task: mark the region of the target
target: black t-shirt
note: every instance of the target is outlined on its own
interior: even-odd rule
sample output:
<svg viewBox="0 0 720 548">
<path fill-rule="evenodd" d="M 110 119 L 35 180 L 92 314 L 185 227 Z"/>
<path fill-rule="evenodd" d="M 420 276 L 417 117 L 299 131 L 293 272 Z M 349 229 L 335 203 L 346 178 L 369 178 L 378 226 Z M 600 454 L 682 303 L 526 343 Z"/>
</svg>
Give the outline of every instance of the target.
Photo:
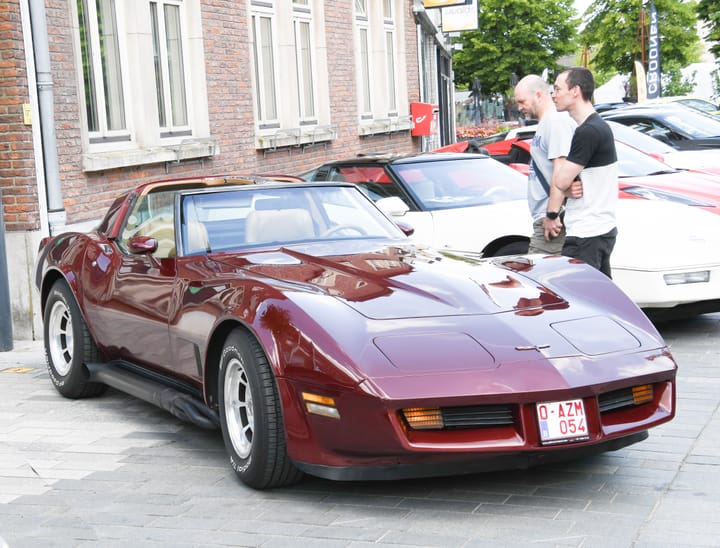
<svg viewBox="0 0 720 548">
<path fill-rule="evenodd" d="M 593 113 L 576 129 L 567 159 L 572 162 L 587 168 L 598 167 L 609 165 L 617 161 L 617 157 L 613 133 L 606 121 L 600 117 L 597 113 Z"/>
</svg>

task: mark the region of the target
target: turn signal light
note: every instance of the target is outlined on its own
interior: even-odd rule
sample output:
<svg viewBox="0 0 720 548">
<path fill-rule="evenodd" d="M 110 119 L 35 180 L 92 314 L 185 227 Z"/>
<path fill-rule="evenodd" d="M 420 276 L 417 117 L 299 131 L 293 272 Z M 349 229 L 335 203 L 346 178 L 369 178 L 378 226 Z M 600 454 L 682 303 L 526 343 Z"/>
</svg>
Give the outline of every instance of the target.
<svg viewBox="0 0 720 548">
<path fill-rule="evenodd" d="M 633 400 L 634 404 L 638 405 L 649 402 L 653 400 L 653 386 L 648 384 L 649 385 L 644 385 L 636 386 L 632 388 Z"/>
<path fill-rule="evenodd" d="M 336 406 L 334 398 L 306 392 L 302 392 L 302 397 L 305 402 L 307 413 L 314 414 L 336 419 L 340 419 L 340 414 Z"/>
<path fill-rule="evenodd" d="M 402 410 L 402 413 L 409 426 L 413 429 L 417 430 L 438 429 L 442 429 L 444 425 L 441 410 L 437 407 L 432 407 L 428 408 L 407 408 Z"/>
<path fill-rule="evenodd" d="M 705 271 L 689 272 L 669 274 L 663 275 L 666 285 L 673 285 L 697 283 L 707 283 L 710 278 L 710 271 Z"/>
</svg>

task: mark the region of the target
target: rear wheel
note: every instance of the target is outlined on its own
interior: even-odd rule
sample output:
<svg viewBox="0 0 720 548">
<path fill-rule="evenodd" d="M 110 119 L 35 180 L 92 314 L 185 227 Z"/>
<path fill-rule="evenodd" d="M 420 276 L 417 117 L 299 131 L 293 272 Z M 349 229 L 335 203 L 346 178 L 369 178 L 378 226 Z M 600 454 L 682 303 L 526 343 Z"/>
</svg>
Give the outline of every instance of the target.
<svg viewBox="0 0 720 548">
<path fill-rule="evenodd" d="M 300 480 L 303 474 L 297 470 L 288 457 L 280 402 L 274 376 L 261 346 L 250 334 L 238 329 L 228 335 L 220 360 L 219 389 L 220 421 L 224 441 L 233 469 L 241 480 L 249 486 L 258 489 L 272 488 L 294 483 Z"/>
<path fill-rule="evenodd" d="M 89 362 L 99 361 L 97 348 L 88 330 L 72 291 L 64 280 L 58 280 L 51 288 L 45 305 L 44 320 L 44 342 L 49 375 L 54 386 L 63 396 L 70 398 L 80 398 L 96 396 L 106 391 L 107 385 L 90 382 L 82 364 Z"/>
</svg>

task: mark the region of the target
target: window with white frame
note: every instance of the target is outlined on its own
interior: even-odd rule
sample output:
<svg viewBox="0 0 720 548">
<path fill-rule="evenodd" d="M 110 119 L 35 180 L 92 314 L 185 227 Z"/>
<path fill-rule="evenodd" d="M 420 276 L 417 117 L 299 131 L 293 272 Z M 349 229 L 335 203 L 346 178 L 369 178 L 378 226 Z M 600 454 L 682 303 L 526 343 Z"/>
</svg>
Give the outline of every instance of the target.
<svg viewBox="0 0 720 548">
<path fill-rule="evenodd" d="M 372 115 L 371 88 L 372 88 L 370 68 L 371 63 L 370 56 L 370 34 L 367 4 L 367 0 L 355 0 L 355 23 L 358 43 L 357 54 L 358 101 L 360 114 L 360 118 L 371 119 Z"/>
<path fill-rule="evenodd" d="M 90 142 L 98 142 L 130 139 L 125 113 L 125 94 L 123 86 L 123 69 L 120 58 L 121 40 L 119 34 L 114 0 L 99 0 L 95 2 L 78 0 L 78 17 L 83 64 L 82 69 L 85 93 L 86 121 Z"/>
<path fill-rule="evenodd" d="M 358 88 L 358 111 L 360 123 L 360 135 L 366 135 L 406 130 L 411 127 L 407 97 L 407 82 L 397 76 L 405 72 L 405 46 L 402 41 L 404 21 L 396 15 L 402 12 L 403 4 L 402 0 L 383 0 L 379 2 L 364 0 L 355 0 L 354 7 L 356 51 L 356 65 Z"/>
<path fill-rule="evenodd" d="M 200 0 L 77 0 L 73 3 L 78 24 L 77 45 L 77 63 L 79 69 L 85 138 L 83 167 L 87 172 L 159 162 L 169 162 L 211 156 L 215 149 L 209 130 L 200 10 Z M 144 54 L 152 50 L 152 57 Z"/>
<path fill-rule="evenodd" d="M 159 124 L 162 136 L 181 135 L 190 135 L 192 132 L 188 124 L 189 120 L 183 51 L 180 6 L 178 2 L 171 2 L 159 0 L 150 2 L 150 10 L 152 30 L 153 50 Z"/>
<path fill-rule="evenodd" d="M 298 94 L 298 106 L 300 123 L 313 123 L 315 119 L 315 98 L 313 76 L 313 66 L 311 20 L 304 11 L 296 10 L 294 20 L 294 32 L 296 55 Z"/>
<path fill-rule="evenodd" d="M 265 8 L 260 12 L 253 13 L 251 19 L 252 33 L 253 56 L 255 63 L 256 93 L 256 106 L 260 129 L 279 127 L 276 91 L 275 64 L 275 58 L 273 38 L 273 22 L 275 15 L 271 9 Z"/>
<path fill-rule="evenodd" d="M 284 146 L 304 146 L 328 141 L 336 138 L 335 130 L 330 121 L 329 101 L 319 101 L 318 97 L 328 97 L 327 61 L 325 55 L 324 2 L 320 0 L 250 0 L 251 38 L 255 102 L 256 130 L 256 147 L 262 149 L 272 149 Z M 278 71 L 283 68 L 281 78 Z"/>
<path fill-rule="evenodd" d="M 387 91 L 388 105 L 387 103 L 388 116 L 397 116 L 397 98 L 396 81 L 397 79 L 395 69 L 396 65 L 395 40 L 396 38 L 395 25 L 392 8 L 392 0 L 384 0 L 384 24 L 385 44 Z"/>
</svg>

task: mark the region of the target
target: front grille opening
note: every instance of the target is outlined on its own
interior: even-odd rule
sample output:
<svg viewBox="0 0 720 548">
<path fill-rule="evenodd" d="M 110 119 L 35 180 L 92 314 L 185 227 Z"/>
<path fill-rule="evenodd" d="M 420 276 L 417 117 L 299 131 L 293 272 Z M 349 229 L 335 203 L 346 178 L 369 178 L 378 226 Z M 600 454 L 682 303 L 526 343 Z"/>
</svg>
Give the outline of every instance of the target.
<svg viewBox="0 0 720 548">
<path fill-rule="evenodd" d="M 622 389 L 602 394 L 599 397 L 599 408 L 601 414 L 616 410 L 641 405 L 653 401 L 654 394 L 653 385 L 647 384 Z"/>
<path fill-rule="evenodd" d="M 414 430 L 448 430 L 492 427 L 514 425 L 514 405 L 483 405 L 481 406 L 436 407 L 424 408 L 410 408 L 402 409 L 400 413 L 408 427 Z"/>
</svg>

